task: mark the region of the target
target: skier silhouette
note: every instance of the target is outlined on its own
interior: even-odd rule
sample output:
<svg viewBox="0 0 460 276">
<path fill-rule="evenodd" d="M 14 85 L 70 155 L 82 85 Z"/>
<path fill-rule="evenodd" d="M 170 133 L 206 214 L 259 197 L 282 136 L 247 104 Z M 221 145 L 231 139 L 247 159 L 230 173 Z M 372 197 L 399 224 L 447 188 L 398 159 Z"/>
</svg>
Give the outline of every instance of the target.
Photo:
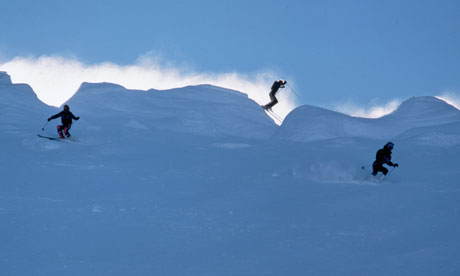
<svg viewBox="0 0 460 276">
<path fill-rule="evenodd" d="M 72 119 L 77 120 L 81 117 L 76 117 L 71 113 L 68 105 L 64 105 L 63 111 L 48 118 L 48 122 L 61 116 L 61 120 L 62 124 L 57 126 L 57 130 L 60 136 L 60 138 L 65 138 L 64 134 L 69 138 L 72 136 L 69 132 L 70 129 L 72 124 Z"/>
<path fill-rule="evenodd" d="M 384 167 L 383 168 L 383 164 L 386 164 L 390 166 L 396 167 L 400 166 L 396 163 L 391 163 L 391 158 L 392 150 L 394 146 L 394 143 L 390 142 L 388 142 L 383 148 L 378 150 L 376 154 L 376 159 L 373 163 L 372 168 L 373 166 L 373 170 L 372 175 L 375 176 L 379 173 L 377 172 L 382 172 L 384 176 L 388 174 L 388 169 Z"/>
<path fill-rule="evenodd" d="M 285 87 L 284 85 L 288 82 L 286 81 L 281 79 L 274 82 L 271 88 L 271 90 L 269 94 L 271 100 L 272 101 L 267 104 L 262 106 L 265 110 L 271 110 L 272 107 L 278 103 L 278 101 L 275 95 L 278 91 L 280 88 L 284 88 Z"/>
</svg>

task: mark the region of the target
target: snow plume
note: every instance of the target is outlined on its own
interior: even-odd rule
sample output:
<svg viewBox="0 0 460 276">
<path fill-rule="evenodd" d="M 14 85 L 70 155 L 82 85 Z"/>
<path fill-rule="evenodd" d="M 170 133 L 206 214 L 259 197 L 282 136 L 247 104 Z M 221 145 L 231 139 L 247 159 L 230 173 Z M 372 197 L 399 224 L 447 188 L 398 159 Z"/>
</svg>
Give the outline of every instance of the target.
<svg viewBox="0 0 460 276">
<path fill-rule="evenodd" d="M 369 183 L 362 182 L 365 172 L 361 169 L 351 163 L 344 161 L 328 161 L 326 162 L 316 161 L 309 164 L 300 165 L 294 168 L 292 174 L 296 178 L 307 179 L 314 180 L 320 182 L 339 183 L 337 182 L 349 183 L 347 184 L 356 183 L 364 184 L 368 185 Z"/>
<path fill-rule="evenodd" d="M 77 90 L 83 82 L 97 83 L 106 82 L 118 84 L 130 89 L 146 90 L 151 88 L 161 90 L 182 87 L 190 85 L 208 84 L 236 90 L 246 93 L 249 97 L 261 105 L 269 101 L 269 93 L 272 82 L 279 77 L 269 72 L 250 75 L 243 75 L 235 72 L 229 73 L 200 73 L 185 69 L 181 66 L 165 65 L 156 58 L 147 55 L 138 59 L 137 63 L 130 65 L 120 65 L 108 62 L 90 65 L 85 64 L 74 57 L 51 56 L 29 57 L 17 57 L 9 61 L 0 64 L 0 70 L 7 71 L 14 83 L 27 83 L 34 89 L 39 99 L 50 105 L 59 106 L 69 99 Z M 285 94 L 280 95 L 280 102 L 275 109 L 279 115 L 285 117 L 296 105 L 294 99 Z"/>
<path fill-rule="evenodd" d="M 442 100 L 455 107 L 460 110 L 460 93 L 449 92 L 445 92 L 441 94 L 443 95 L 437 96 L 436 96 L 437 98 Z"/>
<path fill-rule="evenodd" d="M 397 109 L 397 107 L 401 104 L 400 100 L 395 99 L 385 103 L 377 103 L 376 104 L 377 100 L 373 100 L 365 107 L 360 106 L 356 104 L 350 102 L 340 105 L 335 108 L 336 111 L 356 117 L 371 118 L 378 118 L 388 114 L 392 112 Z"/>
</svg>

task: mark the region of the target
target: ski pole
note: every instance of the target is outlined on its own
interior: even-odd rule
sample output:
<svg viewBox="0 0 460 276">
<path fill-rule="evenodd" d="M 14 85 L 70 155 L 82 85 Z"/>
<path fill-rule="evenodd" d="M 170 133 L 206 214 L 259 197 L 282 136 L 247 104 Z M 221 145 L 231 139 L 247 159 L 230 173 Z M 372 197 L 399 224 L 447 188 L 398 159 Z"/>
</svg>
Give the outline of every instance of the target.
<svg viewBox="0 0 460 276">
<path fill-rule="evenodd" d="M 397 167 L 393 167 L 385 177 L 388 177 L 396 168 Z"/>
<path fill-rule="evenodd" d="M 272 119 L 274 118 L 278 123 L 282 124 L 282 119 L 276 114 L 271 110 L 268 110 L 267 108 L 267 112 L 271 114 L 273 116 Z"/>
<path fill-rule="evenodd" d="M 368 167 L 372 166 L 372 164 L 364 166 L 361 167 L 363 170 Z"/>
<path fill-rule="evenodd" d="M 271 112 L 275 119 L 276 118 L 280 124 L 282 123 L 282 119 L 276 114 L 272 111 Z"/>
<path fill-rule="evenodd" d="M 48 120 L 42 128 L 42 131 L 44 131 L 46 126 L 47 126 L 47 125 L 49 121 Z"/>
<path fill-rule="evenodd" d="M 294 93 L 299 99 L 301 98 L 291 86 L 287 83 L 286 83 L 288 86 Z"/>
</svg>

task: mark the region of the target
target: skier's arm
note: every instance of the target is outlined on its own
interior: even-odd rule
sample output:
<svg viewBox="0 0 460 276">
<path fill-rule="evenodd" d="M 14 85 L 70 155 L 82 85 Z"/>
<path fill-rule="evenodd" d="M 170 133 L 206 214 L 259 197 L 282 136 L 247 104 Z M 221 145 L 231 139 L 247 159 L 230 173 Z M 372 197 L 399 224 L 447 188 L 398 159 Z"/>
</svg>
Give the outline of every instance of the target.
<svg viewBox="0 0 460 276">
<path fill-rule="evenodd" d="M 72 119 L 77 120 L 79 120 L 80 117 L 78 117 L 74 116 L 74 114 L 70 112 Z"/>
<path fill-rule="evenodd" d="M 390 166 L 395 166 L 395 164 L 391 162 L 391 157 L 387 156 L 385 156 L 385 163 L 389 165 Z"/>
<path fill-rule="evenodd" d="M 395 167 L 399 167 L 399 164 L 398 163 L 394 163 L 390 161 L 389 161 L 386 163 L 390 166 Z"/>
<path fill-rule="evenodd" d="M 55 119 L 61 116 L 62 115 L 62 111 L 60 112 L 59 113 L 52 116 L 48 118 L 48 122 L 49 121 L 53 119 Z"/>
</svg>

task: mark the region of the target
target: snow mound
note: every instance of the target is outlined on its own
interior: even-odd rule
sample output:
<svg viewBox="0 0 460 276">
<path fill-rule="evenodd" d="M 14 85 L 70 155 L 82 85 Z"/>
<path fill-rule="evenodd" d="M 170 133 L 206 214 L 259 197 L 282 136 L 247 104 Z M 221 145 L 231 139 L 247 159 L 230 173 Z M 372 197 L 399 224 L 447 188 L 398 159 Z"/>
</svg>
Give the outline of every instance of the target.
<svg viewBox="0 0 460 276">
<path fill-rule="evenodd" d="M 8 106 L 12 109 L 20 108 L 21 109 L 27 108 L 32 110 L 40 107 L 45 105 L 38 99 L 35 93 L 29 85 L 25 84 L 13 84 L 9 75 L 5 72 L 0 72 L 0 104 L 4 107 Z"/>
<path fill-rule="evenodd" d="M 460 111 L 453 106 L 435 97 L 429 96 L 422 97 L 413 97 L 405 101 L 392 113 L 381 118 L 384 120 L 395 121 L 401 122 L 404 126 L 417 127 L 427 127 L 425 126 L 444 124 L 460 121 Z"/>
<path fill-rule="evenodd" d="M 297 108 L 288 115 L 275 136 L 275 137 L 285 139 L 302 142 L 303 141 L 310 141 L 331 139 L 339 137 L 358 136 L 367 137 L 369 134 L 369 127 L 372 127 L 371 119 L 356 118 L 337 112 L 313 106 L 304 105 Z"/>
<path fill-rule="evenodd" d="M 21 133 L 25 135 L 38 126 L 43 124 L 43 120 L 47 118 L 46 115 L 52 108 L 46 105 L 39 100 L 30 86 L 26 84 L 12 84 L 10 76 L 4 72 L 0 72 L 0 131 L 11 134 L 16 134 Z"/>
<path fill-rule="evenodd" d="M 450 147 L 460 145 L 460 122 L 456 122 L 452 123 L 434 126 L 413 128 L 403 133 L 394 139 L 401 140 L 405 140 L 415 144 L 446 147 Z"/>
<path fill-rule="evenodd" d="M 124 126 L 131 131 L 169 131 L 202 136 L 218 137 L 229 136 L 259 139 L 269 138 L 274 132 L 277 126 L 269 119 L 256 103 L 249 99 L 245 93 L 208 85 L 190 86 L 182 88 L 161 91 L 152 89 L 147 91 L 137 90 L 130 90 L 118 85 L 109 83 L 100 83 L 96 84 L 84 83 L 77 92 L 68 102 L 74 112 L 86 120 L 91 121 L 92 127 L 99 126 L 106 131 L 119 124 Z"/>
<path fill-rule="evenodd" d="M 0 85 L 11 85 L 11 83 L 12 85 L 11 78 L 6 72 L 2 71 L 0 71 Z"/>
<path fill-rule="evenodd" d="M 298 107 L 287 116 L 284 122 L 275 135 L 277 138 L 301 142 L 307 142 L 321 140 L 349 137 L 356 137 L 378 139 L 391 139 L 395 137 L 408 137 L 408 131 L 414 128 L 424 128 L 425 133 L 429 128 L 432 133 L 443 132 L 449 132 L 449 126 L 438 128 L 442 125 L 448 125 L 456 122 L 460 122 L 460 111 L 447 103 L 434 97 L 413 97 L 402 103 L 395 111 L 388 115 L 375 119 L 360 118 L 350 116 L 337 112 L 321 108 L 306 105 Z M 455 139 L 451 135 L 449 139 Z"/>
</svg>

